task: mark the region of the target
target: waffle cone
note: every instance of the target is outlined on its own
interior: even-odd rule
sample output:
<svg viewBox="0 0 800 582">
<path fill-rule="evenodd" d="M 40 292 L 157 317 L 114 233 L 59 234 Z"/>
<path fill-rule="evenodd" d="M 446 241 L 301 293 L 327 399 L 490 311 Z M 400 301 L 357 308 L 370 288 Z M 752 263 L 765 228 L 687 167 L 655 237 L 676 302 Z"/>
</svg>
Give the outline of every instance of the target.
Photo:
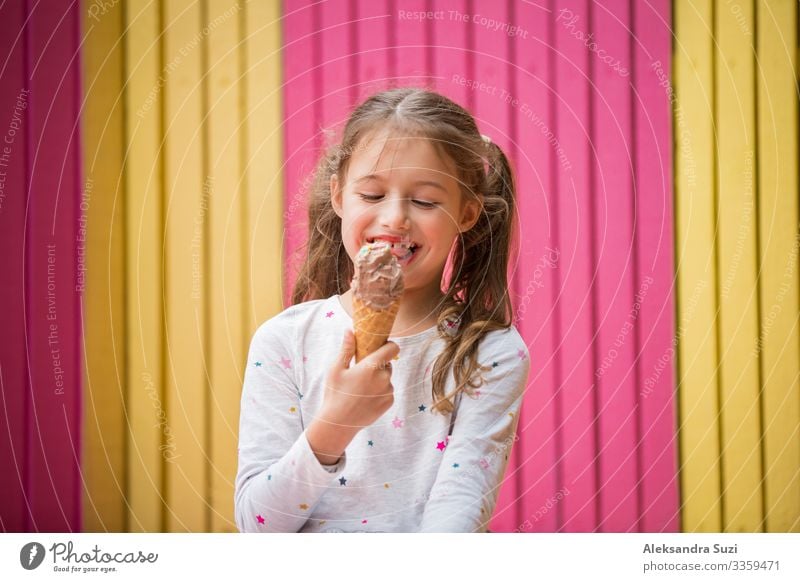
<svg viewBox="0 0 800 582">
<path fill-rule="evenodd" d="M 356 343 L 356 363 L 385 344 L 391 332 L 400 304 L 399 298 L 383 310 L 377 310 L 361 302 L 357 297 L 353 297 L 353 310 L 354 332 Z"/>
</svg>

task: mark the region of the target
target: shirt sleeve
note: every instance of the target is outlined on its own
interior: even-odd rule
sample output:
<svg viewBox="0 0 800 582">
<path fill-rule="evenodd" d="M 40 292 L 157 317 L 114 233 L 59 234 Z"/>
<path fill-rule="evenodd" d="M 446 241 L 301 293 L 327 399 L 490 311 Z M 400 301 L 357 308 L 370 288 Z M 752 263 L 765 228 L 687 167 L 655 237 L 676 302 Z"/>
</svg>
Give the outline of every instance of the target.
<svg viewBox="0 0 800 582">
<path fill-rule="evenodd" d="M 446 442 L 442 462 L 425 507 L 420 527 L 420 532 L 485 532 L 497 501 L 499 490 L 516 436 L 516 429 L 530 366 L 527 346 L 514 328 L 488 334 L 479 351 L 478 363 L 489 368 L 483 373 L 484 383 L 473 397 L 464 394 L 460 402 L 451 436 Z"/>
<path fill-rule="evenodd" d="M 252 339 L 245 373 L 241 404 L 239 436 L 238 469 L 235 486 L 234 508 L 236 525 L 241 532 L 297 532 L 302 528 L 320 499 L 346 465 L 345 454 L 336 465 L 326 466 L 321 464 L 309 445 L 303 425 L 300 406 L 301 393 L 296 385 L 293 366 L 302 364 L 302 358 L 285 347 L 286 341 L 280 338 L 291 338 L 291 327 L 284 328 L 273 319 L 261 326 Z"/>
</svg>

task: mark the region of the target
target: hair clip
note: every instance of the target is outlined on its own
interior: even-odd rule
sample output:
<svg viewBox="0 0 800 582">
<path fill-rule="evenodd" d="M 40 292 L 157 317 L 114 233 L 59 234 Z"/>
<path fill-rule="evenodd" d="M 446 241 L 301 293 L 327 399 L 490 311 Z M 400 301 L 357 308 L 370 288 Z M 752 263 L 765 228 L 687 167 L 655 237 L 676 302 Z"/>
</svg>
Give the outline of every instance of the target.
<svg viewBox="0 0 800 582">
<path fill-rule="evenodd" d="M 486 144 L 488 145 L 492 143 L 490 138 L 488 136 L 481 134 L 481 137 Z"/>
</svg>

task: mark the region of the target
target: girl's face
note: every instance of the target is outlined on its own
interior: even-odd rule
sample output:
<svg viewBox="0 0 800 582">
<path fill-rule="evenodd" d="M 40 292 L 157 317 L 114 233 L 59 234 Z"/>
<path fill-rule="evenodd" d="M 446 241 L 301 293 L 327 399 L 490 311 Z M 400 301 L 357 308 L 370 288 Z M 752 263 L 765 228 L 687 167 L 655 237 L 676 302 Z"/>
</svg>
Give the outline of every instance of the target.
<svg viewBox="0 0 800 582">
<path fill-rule="evenodd" d="M 476 200 L 463 200 L 454 164 L 449 159 L 443 160 L 432 144 L 425 138 L 393 135 L 384 129 L 372 137 L 366 137 L 350 158 L 345 184 L 340 184 L 337 175 L 332 175 L 330 184 L 333 208 L 342 221 L 342 236 L 346 251 L 353 262 L 363 244 L 382 238 L 394 242 L 404 238 L 412 243 L 413 255 L 400 262 L 404 275 L 405 290 L 439 287 L 446 261 L 456 237 L 471 228 L 479 219 L 480 205 Z"/>
</svg>

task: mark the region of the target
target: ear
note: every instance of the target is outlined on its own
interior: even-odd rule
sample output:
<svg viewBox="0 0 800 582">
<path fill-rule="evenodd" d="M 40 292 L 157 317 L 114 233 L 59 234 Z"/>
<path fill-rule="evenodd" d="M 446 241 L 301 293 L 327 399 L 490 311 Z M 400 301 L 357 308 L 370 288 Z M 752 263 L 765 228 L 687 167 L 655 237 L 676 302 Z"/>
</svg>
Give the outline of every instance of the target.
<svg viewBox="0 0 800 582">
<path fill-rule="evenodd" d="M 480 202 L 473 198 L 469 198 L 464 204 L 461 214 L 461 219 L 459 223 L 459 229 L 462 233 L 471 229 L 477 222 L 480 216 L 482 206 Z"/>
<path fill-rule="evenodd" d="M 330 179 L 330 190 L 332 207 L 339 218 L 342 218 L 342 194 L 337 175 L 333 173 Z"/>
</svg>

